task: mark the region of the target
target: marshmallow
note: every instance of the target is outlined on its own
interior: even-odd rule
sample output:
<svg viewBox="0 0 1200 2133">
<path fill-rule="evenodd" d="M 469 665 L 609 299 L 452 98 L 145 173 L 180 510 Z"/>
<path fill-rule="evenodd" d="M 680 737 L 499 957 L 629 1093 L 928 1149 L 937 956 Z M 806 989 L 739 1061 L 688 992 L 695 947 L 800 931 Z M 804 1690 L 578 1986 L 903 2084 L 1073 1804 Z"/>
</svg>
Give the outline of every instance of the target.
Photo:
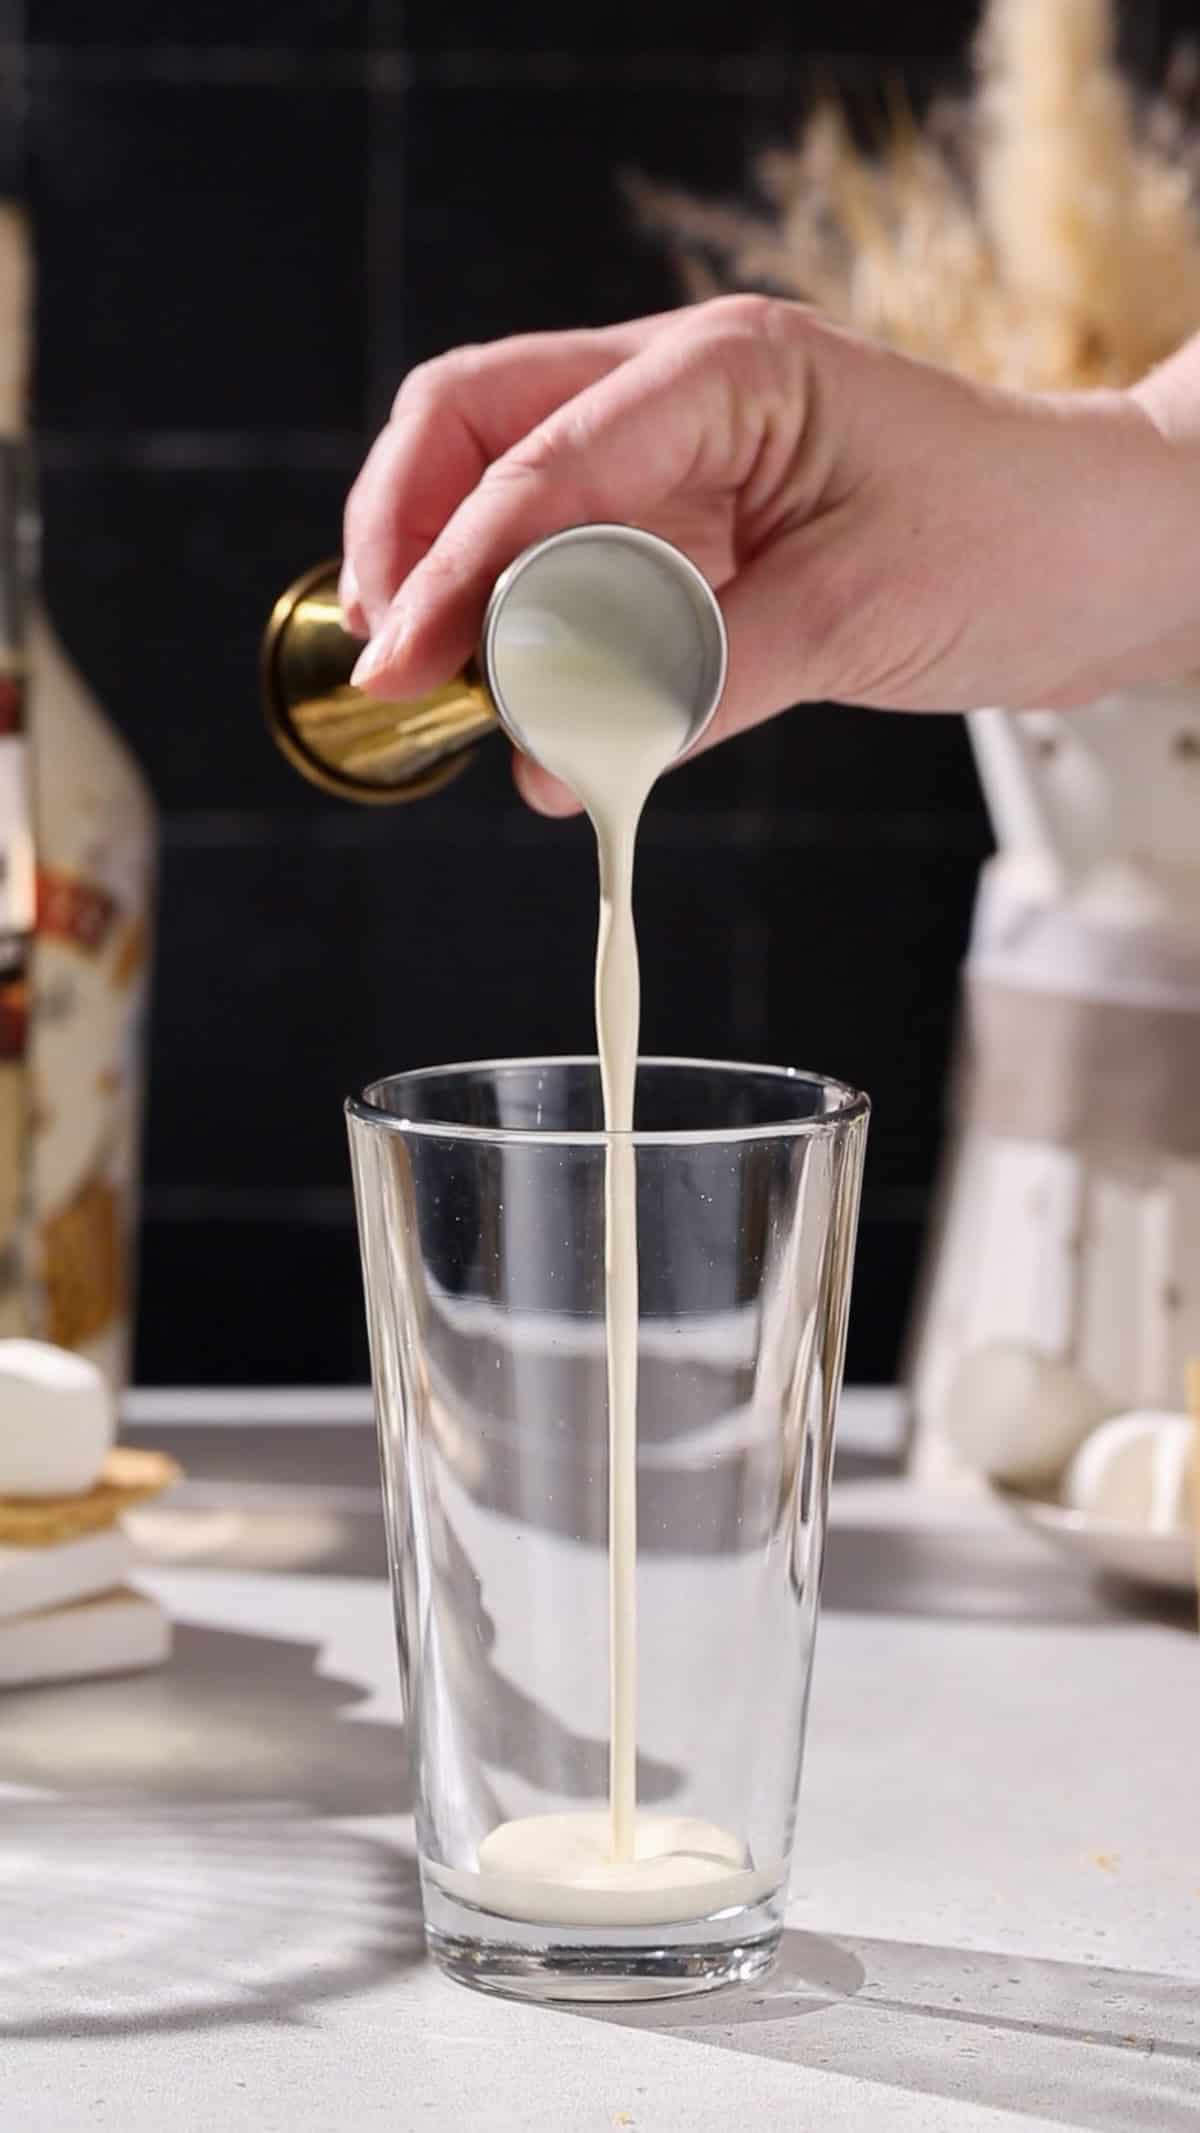
<svg viewBox="0 0 1200 2133">
<path fill-rule="evenodd" d="M 116 1434 L 115 1406 L 109 1385 L 97 1366 L 84 1358 L 45 1343 L 24 1339 L 0 1339 L 0 1497 L 56 1497 L 83 1494 L 95 1485 Z"/>
<path fill-rule="evenodd" d="M 57 1544 L 0 1545 L 0 1633 L 6 1620 L 61 1607 L 114 1590 L 132 1570 L 136 1559 L 133 1543 L 117 1525 L 105 1530 L 89 1533 Z"/>
<path fill-rule="evenodd" d="M 1190 1531 L 1192 1524 L 1192 1465 L 1195 1454 L 1195 1426 L 1186 1415 L 1146 1409 L 1113 1417 L 1090 1434 L 1071 1464 L 1063 1488 L 1063 1499 L 1071 1508 L 1098 1520 L 1161 1535 Z"/>
<path fill-rule="evenodd" d="M 1079 1445 L 1111 1409 L 1087 1380 L 1069 1364 L 1014 1342 L 995 1342 L 968 1353 L 960 1361 L 945 1396 L 944 1427 L 948 1438 L 969 1466 L 993 1480 L 1031 1489 L 1055 1483 Z"/>
<path fill-rule="evenodd" d="M 157 1603 L 147 1596 L 123 1587 L 104 1595 L 12 1620 L 0 1625 L 0 1688 L 137 1671 L 160 1665 L 169 1657 L 172 1639 L 171 1622 Z"/>
</svg>

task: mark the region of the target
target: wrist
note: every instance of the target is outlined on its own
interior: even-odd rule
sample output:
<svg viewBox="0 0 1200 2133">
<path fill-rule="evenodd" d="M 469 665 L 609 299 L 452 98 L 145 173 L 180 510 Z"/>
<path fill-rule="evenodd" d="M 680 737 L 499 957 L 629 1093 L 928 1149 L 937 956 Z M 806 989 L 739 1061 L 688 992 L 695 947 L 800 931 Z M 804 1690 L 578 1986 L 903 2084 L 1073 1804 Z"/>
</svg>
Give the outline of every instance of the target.
<svg viewBox="0 0 1200 2133">
<path fill-rule="evenodd" d="M 1074 404 L 1088 434 L 1091 479 L 1077 512 L 1079 582 L 1091 585 L 1084 599 L 1096 622 L 1095 656 L 1086 651 L 1064 694 L 1064 701 L 1084 701 L 1112 690 L 1172 679 L 1200 668 L 1200 427 L 1164 419 L 1165 406 L 1148 381 L 1142 387 L 1079 396 Z"/>
<path fill-rule="evenodd" d="M 1140 522 L 1129 525 L 1130 546 L 1139 545 L 1139 523 L 1144 529 L 1144 552 L 1139 557 L 1137 579 L 1144 599 L 1147 623 L 1145 671 L 1138 678 L 1150 681 L 1175 678 L 1200 669 L 1200 397 L 1194 388 L 1200 383 L 1193 351 L 1187 351 L 1192 389 L 1185 397 L 1178 394 L 1179 370 L 1173 387 L 1162 393 L 1159 383 L 1166 375 L 1158 372 L 1125 394 L 1124 419 L 1137 429 L 1141 471 L 1137 502 Z"/>
</svg>

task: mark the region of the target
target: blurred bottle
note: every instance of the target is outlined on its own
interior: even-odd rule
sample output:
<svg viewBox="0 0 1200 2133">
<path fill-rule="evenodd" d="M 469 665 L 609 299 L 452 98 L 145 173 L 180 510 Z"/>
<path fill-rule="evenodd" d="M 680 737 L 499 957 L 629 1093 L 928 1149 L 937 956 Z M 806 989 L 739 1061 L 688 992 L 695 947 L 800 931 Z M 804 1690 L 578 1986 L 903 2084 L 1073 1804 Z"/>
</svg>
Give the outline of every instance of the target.
<svg viewBox="0 0 1200 2133">
<path fill-rule="evenodd" d="M 21 1334 L 27 1328 L 26 1273 L 31 1186 L 29 1039 L 28 1001 L 35 908 L 32 783 L 27 715 L 25 558 L 21 532 L 26 489 L 24 455 L 16 441 L 0 438 L 0 1337 Z"/>
<path fill-rule="evenodd" d="M 19 1317 L 24 1330 L 90 1356 L 120 1388 L 131 1362 L 146 1008 L 156 853 L 155 812 L 142 773 L 56 639 L 36 592 L 36 516 L 32 482 L 27 480 L 22 522 L 26 589 L 24 724 L 28 737 L 36 892 L 25 1028 L 18 1012 L 8 1016 L 20 1087 L 9 1109 L 23 1115 L 19 1311 L 0 1297 L 0 1322 Z M 29 363 L 32 269 L 26 221 L 17 210 L 0 210 L 0 436 L 21 454 Z M 4 1055 L 4 1014 L 0 1006 L 0 1061 Z M 20 691 L 21 659 L 9 662 Z"/>
</svg>

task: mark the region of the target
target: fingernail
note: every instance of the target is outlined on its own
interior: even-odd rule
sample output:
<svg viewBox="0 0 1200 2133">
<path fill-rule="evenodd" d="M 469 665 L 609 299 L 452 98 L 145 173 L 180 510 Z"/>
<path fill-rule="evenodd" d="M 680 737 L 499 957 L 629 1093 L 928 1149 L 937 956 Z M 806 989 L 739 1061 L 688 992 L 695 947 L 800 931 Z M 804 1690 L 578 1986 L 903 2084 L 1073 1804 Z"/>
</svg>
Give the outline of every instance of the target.
<svg viewBox="0 0 1200 2133">
<path fill-rule="evenodd" d="M 344 613 L 361 603 L 356 572 L 351 562 L 347 559 L 342 565 L 339 578 L 338 591 L 339 603 Z"/>
<path fill-rule="evenodd" d="M 368 643 L 359 657 L 351 673 L 350 680 L 352 686 L 361 688 L 367 683 L 383 668 L 391 654 L 393 647 L 390 639 L 377 636 Z"/>
</svg>

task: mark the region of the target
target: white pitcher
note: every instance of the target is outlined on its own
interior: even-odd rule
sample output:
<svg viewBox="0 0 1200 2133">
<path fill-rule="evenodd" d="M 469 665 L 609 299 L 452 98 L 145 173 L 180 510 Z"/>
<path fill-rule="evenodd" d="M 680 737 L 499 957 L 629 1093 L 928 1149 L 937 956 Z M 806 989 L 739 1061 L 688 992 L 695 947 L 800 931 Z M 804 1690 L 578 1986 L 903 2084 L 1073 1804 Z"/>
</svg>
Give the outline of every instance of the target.
<svg viewBox="0 0 1200 2133">
<path fill-rule="evenodd" d="M 913 1464 L 929 1477 L 963 1472 L 962 1444 L 992 1432 L 992 1470 L 1028 1467 L 1031 1440 L 1045 1453 L 1032 1461 L 1050 1479 L 1087 1425 L 1126 1407 L 1180 1405 L 1188 1358 L 1200 1353 L 1200 677 L 1104 700 L 1074 713 L 975 713 L 971 733 L 999 850 L 983 871 L 967 962 L 952 1132 L 909 1372 L 914 1408 Z"/>
</svg>

